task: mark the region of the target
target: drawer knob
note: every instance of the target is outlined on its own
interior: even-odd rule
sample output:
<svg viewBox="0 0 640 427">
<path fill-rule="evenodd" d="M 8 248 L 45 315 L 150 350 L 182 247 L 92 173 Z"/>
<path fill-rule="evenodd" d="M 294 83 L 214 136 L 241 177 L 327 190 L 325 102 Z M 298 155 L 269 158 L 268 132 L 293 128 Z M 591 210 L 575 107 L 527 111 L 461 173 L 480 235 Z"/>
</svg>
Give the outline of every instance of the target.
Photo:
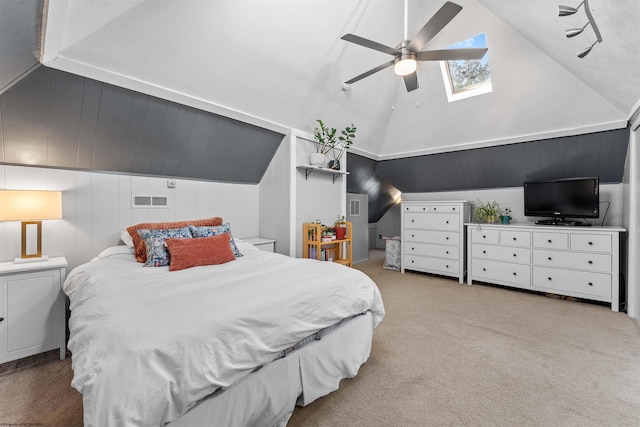
<svg viewBox="0 0 640 427">
<path fill-rule="evenodd" d="M 415 222 L 413 219 L 411 221 L 412 223 Z"/>
<path fill-rule="evenodd" d="M 446 268 L 449 268 L 449 265 L 446 265 Z"/>
<path fill-rule="evenodd" d="M 414 263 L 414 260 L 411 260 L 411 263 Z"/>
<path fill-rule="evenodd" d="M 593 264 L 593 261 L 589 260 L 588 262 L 589 264 Z"/>
<path fill-rule="evenodd" d="M 415 250 L 413 246 L 411 249 L 412 251 Z"/>
<path fill-rule="evenodd" d="M 548 257 L 548 260 L 551 261 L 552 259 L 552 257 Z"/>
<path fill-rule="evenodd" d="M 424 208 L 423 206 L 423 210 L 426 210 L 425 206 Z"/>
<path fill-rule="evenodd" d="M 1 322 L 5 319 L 3 317 L 0 317 L 0 322 Z"/>
<path fill-rule="evenodd" d="M 455 211 L 457 209 L 455 207 L 451 210 Z"/>
<path fill-rule="evenodd" d="M 593 242 L 589 241 L 591 242 L 588 242 L 588 245 L 593 245 Z"/>
<path fill-rule="evenodd" d="M 482 254 L 486 254 L 486 250 L 481 251 L 484 253 Z"/>
<path fill-rule="evenodd" d="M 591 282 L 588 283 L 589 286 L 593 286 L 593 283 Z"/>
<path fill-rule="evenodd" d="M 512 255 L 515 257 L 517 257 L 517 254 L 515 253 Z"/>
<path fill-rule="evenodd" d="M 513 237 L 513 241 L 516 241 L 518 239 L 515 237 Z"/>
<path fill-rule="evenodd" d="M 411 237 L 415 237 L 414 233 L 413 235 L 412 233 Z"/>
<path fill-rule="evenodd" d="M 449 237 L 446 237 L 446 240 L 449 240 Z"/>
<path fill-rule="evenodd" d="M 515 272 L 512 273 L 514 274 L 512 275 L 517 276 L 517 273 Z"/>
<path fill-rule="evenodd" d="M 486 271 L 486 268 L 482 268 L 483 271 Z"/>
<path fill-rule="evenodd" d="M 483 239 L 486 238 L 486 235 L 483 235 L 482 237 Z"/>
<path fill-rule="evenodd" d="M 449 221 L 447 219 L 446 223 L 449 224 Z"/>
<path fill-rule="evenodd" d="M 434 211 L 438 209 L 434 207 L 433 209 Z"/>
<path fill-rule="evenodd" d="M 552 243 L 552 240 L 550 239 L 548 239 L 548 243 Z"/>
<path fill-rule="evenodd" d="M 446 251 L 446 254 L 449 254 L 449 251 Z"/>
<path fill-rule="evenodd" d="M 552 278 L 550 277 L 547 278 L 549 279 L 547 280 L 552 281 Z"/>
</svg>

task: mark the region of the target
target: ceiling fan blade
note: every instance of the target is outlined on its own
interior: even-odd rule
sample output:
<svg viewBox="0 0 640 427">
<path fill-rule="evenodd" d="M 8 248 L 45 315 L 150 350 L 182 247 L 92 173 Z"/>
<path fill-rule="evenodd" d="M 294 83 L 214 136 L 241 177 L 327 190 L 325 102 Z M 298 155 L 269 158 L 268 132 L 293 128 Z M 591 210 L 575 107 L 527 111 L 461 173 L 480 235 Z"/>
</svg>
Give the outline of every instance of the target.
<svg viewBox="0 0 640 427">
<path fill-rule="evenodd" d="M 342 35 L 341 39 L 350 42 L 372 49 L 395 56 L 401 53 L 397 50 L 390 47 L 362 37 L 352 34 L 347 34 L 343 36 Z"/>
<path fill-rule="evenodd" d="M 450 60 L 479 60 L 485 55 L 488 50 L 487 48 L 469 48 L 465 49 L 457 49 L 433 50 L 417 52 L 416 59 L 420 61 L 427 61 L 431 60 L 435 61 Z"/>
<path fill-rule="evenodd" d="M 452 2 L 447 2 L 440 8 L 415 36 L 411 41 L 407 48 L 415 52 L 419 51 L 459 13 L 462 9 L 462 7 Z"/>
<path fill-rule="evenodd" d="M 351 84 L 384 69 L 394 64 L 394 60 L 392 60 L 372 69 L 353 78 L 345 82 L 347 84 Z"/>
<path fill-rule="evenodd" d="M 412 73 L 404 76 L 404 80 L 407 91 L 408 92 L 412 91 L 418 88 L 418 85 L 417 74 L 415 71 Z"/>
</svg>

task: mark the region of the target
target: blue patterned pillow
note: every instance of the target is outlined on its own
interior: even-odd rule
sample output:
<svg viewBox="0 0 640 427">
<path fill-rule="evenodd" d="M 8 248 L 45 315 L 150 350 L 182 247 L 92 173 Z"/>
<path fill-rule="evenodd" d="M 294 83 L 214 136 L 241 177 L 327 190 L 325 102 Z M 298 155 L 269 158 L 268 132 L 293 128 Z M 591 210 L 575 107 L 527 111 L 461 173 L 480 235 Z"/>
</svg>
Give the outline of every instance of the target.
<svg viewBox="0 0 640 427">
<path fill-rule="evenodd" d="M 225 233 L 229 233 L 230 237 L 230 245 L 235 257 L 237 258 L 243 256 L 238 249 L 236 244 L 231 234 L 229 222 L 224 224 L 219 226 L 196 226 L 190 225 L 189 227 L 192 234 L 194 238 L 208 237 L 215 236 Z"/>
<path fill-rule="evenodd" d="M 156 267 L 170 265 L 169 254 L 164 244 L 165 239 L 172 238 L 184 239 L 185 238 L 192 238 L 192 237 L 189 227 L 183 227 L 183 228 L 151 230 L 149 229 L 138 229 L 137 231 L 145 244 L 147 255 L 147 259 L 144 266 Z"/>
</svg>

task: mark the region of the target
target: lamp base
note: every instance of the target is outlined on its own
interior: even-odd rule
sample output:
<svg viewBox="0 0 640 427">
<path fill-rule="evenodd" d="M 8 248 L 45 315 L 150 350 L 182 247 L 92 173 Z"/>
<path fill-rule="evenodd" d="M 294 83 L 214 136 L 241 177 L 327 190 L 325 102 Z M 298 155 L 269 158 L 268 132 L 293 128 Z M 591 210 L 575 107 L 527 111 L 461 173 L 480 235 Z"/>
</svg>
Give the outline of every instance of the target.
<svg viewBox="0 0 640 427">
<path fill-rule="evenodd" d="M 19 263 L 24 263 L 37 262 L 48 261 L 48 255 L 44 255 L 39 257 L 23 258 L 16 258 L 14 259 L 14 263 L 18 264 Z"/>
</svg>

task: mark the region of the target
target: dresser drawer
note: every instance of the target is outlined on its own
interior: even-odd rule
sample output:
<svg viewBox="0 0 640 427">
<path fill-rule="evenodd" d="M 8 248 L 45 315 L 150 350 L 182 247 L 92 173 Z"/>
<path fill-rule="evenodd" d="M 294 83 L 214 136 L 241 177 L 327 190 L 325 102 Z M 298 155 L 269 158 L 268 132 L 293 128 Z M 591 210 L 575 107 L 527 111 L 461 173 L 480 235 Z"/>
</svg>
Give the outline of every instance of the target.
<svg viewBox="0 0 640 427">
<path fill-rule="evenodd" d="M 500 244 L 510 246 L 527 247 L 531 247 L 531 232 L 521 231 L 501 230 L 500 235 Z"/>
<path fill-rule="evenodd" d="M 572 234 L 570 238 L 571 246 L 571 250 L 578 251 L 584 251 L 597 252 L 612 253 L 612 239 L 610 235 L 580 234 Z"/>
<path fill-rule="evenodd" d="M 573 252 L 554 251 L 542 250 L 534 250 L 533 257 L 533 263 L 540 266 L 564 268 L 583 270 L 604 272 L 609 273 L 612 271 L 612 257 L 608 254 L 600 254 Z"/>
<path fill-rule="evenodd" d="M 458 213 L 431 213 L 427 214 L 417 213 L 407 213 L 405 216 L 404 227 L 408 229 L 420 228 L 423 229 L 448 230 L 459 230 L 460 226 L 460 217 Z"/>
<path fill-rule="evenodd" d="M 437 231 L 427 230 L 417 230 L 409 229 L 405 231 L 404 239 L 407 243 L 412 241 L 421 242 L 427 242 L 446 245 L 459 246 L 460 236 L 458 232 Z"/>
<path fill-rule="evenodd" d="M 474 258 L 472 262 L 472 274 L 474 279 L 511 283 L 520 287 L 529 287 L 531 280 L 531 269 L 530 265 L 523 265 L 479 259 Z"/>
<path fill-rule="evenodd" d="M 486 259 L 523 264 L 531 264 L 531 250 L 527 248 L 517 248 L 487 245 L 475 244 L 472 247 L 472 257 L 474 258 Z"/>
<path fill-rule="evenodd" d="M 533 248 L 552 249 L 568 249 L 568 234 L 562 233 L 556 233 L 534 232 L 533 235 Z"/>
<path fill-rule="evenodd" d="M 433 270 L 448 274 L 459 274 L 459 262 L 455 260 L 449 260 L 409 255 L 405 255 L 403 259 L 403 267 L 406 269 L 429 270 Z"/>
<path fill-rule="evenodd" d="M 535 266 L 533 269 L 533 286 L 547 291 L 556 292 L 562 294 L 577 294 L 596 297 L 599 299 L 611 300 L 611 275 L 601 273 L 574 271 Z"/>
<path fill-rule="evenodd" d="M 406 205 L 408 206 L 404 206 L 403 211 L 406 212 L 425 212 L 425 213 L 430 211 L 430 206 L 428 205 L 414 205 L 410 206 Z"/>
<path fill-rule="evenodd" d="M 472 241 L 475 243 L 479 243 L 498 244 L 500 231 L 493 229 L 484 229 L 473 226 L 471 228 Z"/>
<path fill-rule="evenodd" d="M 445 205 L 440 205 L 436 206 L 431 206 L 431 212 L 457 212 L 461 211 L 459 206 Z"/>
<path fill-rule="evenodd" d="M 458 260 L 459 258 L 459 248 L 457 247 L 411 242 L 404 242 L 404 255 L 418 255 L 436 257 Z"/>
</svg>

